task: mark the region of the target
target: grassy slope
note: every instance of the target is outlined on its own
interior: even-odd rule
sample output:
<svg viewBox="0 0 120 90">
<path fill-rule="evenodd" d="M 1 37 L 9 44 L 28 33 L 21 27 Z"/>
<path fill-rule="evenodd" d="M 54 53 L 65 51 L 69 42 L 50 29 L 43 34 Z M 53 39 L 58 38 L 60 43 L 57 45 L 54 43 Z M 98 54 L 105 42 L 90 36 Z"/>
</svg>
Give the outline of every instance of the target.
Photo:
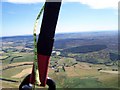
<svg viewBox="0 0 120 90">
<path fill-rule="evenodd" d="M 56 73 L 55 70 L 51 69 L 49 69 L 49 76 L 55 80 L 57 84 L 57 87 L 60 88 L 93 88 L 110 87 L 117 87 L 117 85 L 118 75 L 112 74 L 101 73 L 97 71 L 97 68 L 100 67 L 106 67 L 103 65 L 94 65 L 86 63 L 83 63 L 81 62 L 73 66 L 71 66 L 73 64 L 70 64 L 75 62 L 71 62 L 72 58 L 65 58 L 65 57 L 60 59 L 60 57 L 56 57 L 54 58 L 53 56 L 53 59 L 51 58 L 52 63 L 55 63 L 52 61 L 56 61 L 59 60 L 58 63 L 60 65 L 64 63 L 68 63 L 70 66 L 71 67 L 65 67 L 66 72 L 61 71 Z M 19 73 L 24 69 L 32 67 L 33 66 L 20 66 L 22 67 L 18 67 L 10 69 L 3 71 L 3 76 L 4 78 L 16 80 L 21 81 L 26 75 L 21 78 L 13 78 L 11 77 Z M 13 83 L 3 82 L 3 86 L 6 87 L 6 85 L 9 87 L 15 87 L 19 85 L 19 83 Z M 90 66 L 92 67 L 89 67 Z"/>
</svg>

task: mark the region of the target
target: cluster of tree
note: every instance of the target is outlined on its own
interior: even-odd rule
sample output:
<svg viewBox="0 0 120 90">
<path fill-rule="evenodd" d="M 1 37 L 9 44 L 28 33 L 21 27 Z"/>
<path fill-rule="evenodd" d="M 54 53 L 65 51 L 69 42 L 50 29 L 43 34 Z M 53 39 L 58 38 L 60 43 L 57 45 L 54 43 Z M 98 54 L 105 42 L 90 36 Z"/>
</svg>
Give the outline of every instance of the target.
<svg viewBox="0 0 120 90">
<path fill-rule="evenodd" d="M 85 45 L 87 46 L 82 46 L 76 47 L 65 49 L 61 52 L 61 56 L 66 57 L 70 57 L 76 59 L 76 61 L 85 62 L 91 63 L 94 64 L 100 64 L 111 65 L 109 66 L 114 65 L 118 65 L 118 63 L 114 63 L 114 62 L 119 60 L 120 55 L 113 53 L 109 52 L 106 48 L 108 47 L 105 45 Z M 69 55 L 70 54 L 72 55 Z"/>
<path fill-rule="evenodd" d="M 34 51 L 32 50 L 27 49 L 23 49 L 19 52 L 24 52 L 31 53 Z"/>
<path fill-rule="evenodd" d="M 1 50 L 5 52 L 5 53 L 14 52 L 19 51 L 15 48 L 8 48 Z"/>
<path fill-rule="evenodd" d="M 86 53 L 98 51 L 108 48 L 107 47 L 106 45 L 86 45 L 84 46 L 80 46 L 71 48 L 65 49 L 61 52 L 65 53 L 63 52 L 74 53 Z"/>
<path fill-rule="evenodd" d="M 115 53 L 110 53 L 110 58 L 113 62 L 114 61 L 120 60 L 120 55 Z"/>
</svg>

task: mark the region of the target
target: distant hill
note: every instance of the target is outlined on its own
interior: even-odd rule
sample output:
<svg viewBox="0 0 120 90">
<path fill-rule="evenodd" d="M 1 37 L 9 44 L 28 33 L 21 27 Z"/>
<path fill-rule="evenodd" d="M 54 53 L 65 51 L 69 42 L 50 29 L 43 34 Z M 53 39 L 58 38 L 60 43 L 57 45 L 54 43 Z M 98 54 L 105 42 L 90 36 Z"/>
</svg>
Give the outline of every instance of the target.
<svg viewBox="0 0 120 90">
<path fill-rule="evenodd" d="M 107 37 L 105 38 L 110 37 L 114 37 L 112 36 L 117 37 L 118 37 L 118 31 L 117 30 L 115 31 L 97 31 L 97 30 L 93 32 L 79 32 L 73 33 L 75 32 L 71 33 L 67 33 L 55 34 L 55 38 L 56 40 L 65 39 L 72 39 L 70 38 L 75 39 L 77 38 L 78 39 L 82 38 L 80 39 L 87 39 L 85 38 L 91 39 L 95 39 L 95 37 L 100 38 L 105 37 L 103 38 Z"/>
<path fill-rule="evenodd" d="M 107 46 L 109 50 L 117 50 L 118 44 L 118 33 L 114 31 L 115 32 L 111 31 L 109 32 L 86 32 L 82 33 L 84 32 L 80 33 L 71 33 L 67 34 L 69 33 L 65 34 L 56 34 L 55 41 L 54 45 L 55 49 L 64 49 L 68 48 L 81 46 L 88 45 L 105 45 Z"/>
<path fill-rule="evenodd" d="M 31 35 L 25 35 L 21 36 L 7 36 L 9 37 L 5 36 L 7 37 L 2 37 L 3 42 L 4 40 L 11 41 L 26 40 L 27 39 L 32 40 L 33 38 L 33 36 Z"/>
<path fill-rule="evenodd" d="M 86 45 L 84 46 L 80 46 L 66 49 L 65 49 L 61 52 L 74 53 L 86 53 L 98 51 L 108 48 L 107 47 L 106 45 Z"/>
<path fill-rule="evenodd" d="M 118 32 L 116 31 L 103 31 L 99 32 L 95 31 L 97 32 L 86 32 L 70 33 L 56 34 L 55 36 L 54 49 L 65 49 L 75 47 L 87 45 L 103 45 L 103 44 L 107 46 L 109 50 L 117 50 L 118 48 L 117 49 L 118 45 Z M 33 37 L 32 35 L 28 35 L 26 36 L 18 36 L 6 37 L 2 37 L 2 42 L 14 42 L 12 46 L 14 46 L 25 45 L 26 48 L 33 48 Z"/>
<path fill-rule="evenodd" d="M 53 49 L 57 51 L 57 50 L 60 51 L 64 58 L 65 57 L 70 57 L 76 59 L 78 61 L 87 62 L 96 64 L 97 63 L 109 63 L 118 61 L 119 57 L 117 53 L 116 53 L 118 50 L 118 32 L 116 31 L 105 31 L 101 32 L 86 32 L 70 33 L 56 34 L 55 37 L 54 47 Z M 1 50 L 5 53 L 16 52 L 23 53 L 21 52 L 28 53 L 32 53 L 33 51 L 33 37 L 32 35 L 28 35 L 26 36 L 20 36 L 6 37 L 2 37 L 2 42 L 1 41 L 0 43 L 2 43 L 2 49 Z"/>
</svg>

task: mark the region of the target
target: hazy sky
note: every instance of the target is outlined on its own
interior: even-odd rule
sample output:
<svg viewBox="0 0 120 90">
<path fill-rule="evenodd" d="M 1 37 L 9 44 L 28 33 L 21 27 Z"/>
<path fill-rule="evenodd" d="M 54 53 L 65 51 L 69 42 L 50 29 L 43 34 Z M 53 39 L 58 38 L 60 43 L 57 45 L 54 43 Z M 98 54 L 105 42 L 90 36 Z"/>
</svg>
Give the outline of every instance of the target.
<svg viewBox="0 0 120 90">
<path fill-rule="evenodd" d="M 118 30 L 118 12 L 117 8 L 118 0 L 65 0 L 68 2 L 63 2 L 61 8 L 57 25 L 56 29 L 56 33 L 77 32 L 89 31 L 112 30 Z M 42 0 L 3 0 L 2 3 L 2 34 L 3 36 L 7 36 L 22 35 L 33 34 L 33 28 L 36 17 L 39 11 L 43 4 Z M 41 24 L 41 20 L 38 27 L 38 34 L 39 32 L 39 28 Z"/>
</svg>

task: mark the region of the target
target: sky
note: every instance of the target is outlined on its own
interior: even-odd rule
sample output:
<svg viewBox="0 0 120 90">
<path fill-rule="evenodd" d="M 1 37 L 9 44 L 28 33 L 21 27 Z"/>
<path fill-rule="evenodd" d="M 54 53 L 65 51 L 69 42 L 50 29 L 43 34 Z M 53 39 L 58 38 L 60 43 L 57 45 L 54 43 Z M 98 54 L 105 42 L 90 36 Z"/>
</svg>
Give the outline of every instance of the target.
<svg viewBox="0 0 120 90">
<path fill-rule="evenodd" d="M 97 31 L 107 31 L 118 30 L 118 1 L 120 0 L 63 0 L 62 3 L 61 7 L 57 24 L 56 29 L 56 33 L 63 33 L 78 32 Z M 31 35 L 33 34 L 33 30 L 34 24 L 36 17 L 39 12 L 41 8 L 44 3 L 44 0 L 2 0 L 2 2 L 0 5 L 0 6 L 2 9 L 0 11 L 0 20 L 3 22 L 0 22 L 0 24 L 2 28 L 0 28 L 1 32 L 1 34 L 0 35 L 5 36 L 27 35 Z M 37 31 L 37 33 L 39 33 L 39 29 L 41 25 L 42 19 L 42 17 L 41 17 Z M 2 3 L 2 8 L 1 6 Z"/>
</svg>

